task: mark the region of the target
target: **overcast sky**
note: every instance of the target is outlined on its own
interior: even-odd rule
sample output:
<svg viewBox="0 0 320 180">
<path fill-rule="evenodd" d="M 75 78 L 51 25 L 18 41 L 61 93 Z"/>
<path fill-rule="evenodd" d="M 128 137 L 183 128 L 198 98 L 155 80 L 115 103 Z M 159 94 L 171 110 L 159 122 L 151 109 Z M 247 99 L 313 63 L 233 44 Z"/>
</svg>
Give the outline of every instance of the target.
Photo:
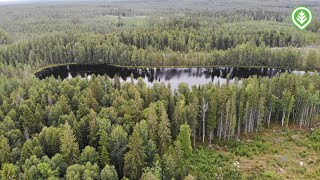
<svg viewBox="0 0 320 180">
<path fill-rule="evenodd" d="M 0 2 L 7 2 L 14 1 L 16 0 L 0 0 Z"/>
<path fill-rule="evenodd" d="M 0 0 L 0 2 L 26 2 L 31 1 L 33 0 Z"/>
</svg>

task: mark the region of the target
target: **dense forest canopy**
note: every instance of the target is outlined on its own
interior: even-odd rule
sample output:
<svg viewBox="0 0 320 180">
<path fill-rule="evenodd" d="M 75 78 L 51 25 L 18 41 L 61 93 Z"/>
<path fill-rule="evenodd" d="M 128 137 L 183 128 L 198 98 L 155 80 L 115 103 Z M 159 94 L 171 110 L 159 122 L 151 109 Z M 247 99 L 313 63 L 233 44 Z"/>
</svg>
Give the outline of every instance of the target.
<svg viewBox="0 0 320 180">
<path fill-rule="evenodd" d="M 113 179 L 164 179 L 283 179 L 296 179 L 302 176 L 311 179 L 319 177 L 320 132 L 317 128 L 305 135 L 303 129 L 319 127 L 320 93 L 320 78 L 315 70 L 320 70 L 320 25 L 319 21 L 320 3 L 314 0 L 300 2 L 279 0 L 269 1 L 242 0 L 212 1 L 205 0 L 167 1 L 104 1 L 37 2 L 20 4 L 0 4 L 0 149 L 1 179 Z M 149 86 L 140 79 L 136 82 L 121 82 L 119 77 L 98 76 L 64 79 L 51 77 L 40 80 L 34 76 L 34 72 L 45 67 L 65 63 L 94 64 L 105 63 L 123 66 L 162 67 L 166 66 L 195 67 L 227 66 L 238 67 L 263 67 L 308 70 L 312 71 L 302 75 L 278 74 L 272 78 L 254 76 L 246 79 L 234 79 L 233 84 L 228 77 L 226 83 L 189 87 L 187 83 L 181 83 L 176 91 L 169 86 L 159 82 Z M 253 158 L 270 151 L 274 154 L 280 153 L 278 149 L 272 149 L 266 138 L 253 135 L 264 132 L 274 127 L 281 129 L 275 136 L 280 139 L 285 138 L 301 148 L 307 148 L 298 156 L 302 158 L 314 158 L 310 166 L 288 169 L 286 175 L 281 170 L 268 170 L 252 169 L 245 171 L 238 166 L 244 157 Z M 311 8 L 315 16 L 313 22 L 304 32 L 294 27 L 290 19 L 291 10 L 300 4 Z M 290 127 L 306 138 L 295 138 L 289 134 Z M 280 160 L 271 166 L 287 168 Z M 244 139 L 252 136 L 256 137 L 251 142 Z M 312 172 L 303 168 L 314 167 Z"/>
</svg>

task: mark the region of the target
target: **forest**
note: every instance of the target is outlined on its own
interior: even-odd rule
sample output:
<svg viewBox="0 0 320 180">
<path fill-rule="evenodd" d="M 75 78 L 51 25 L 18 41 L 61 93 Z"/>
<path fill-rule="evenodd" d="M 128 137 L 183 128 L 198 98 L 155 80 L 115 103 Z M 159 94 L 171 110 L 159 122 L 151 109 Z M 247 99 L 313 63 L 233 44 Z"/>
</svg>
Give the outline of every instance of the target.
<svg viewBox="0 0 320 180">
<path fill-rule="evenodd" d="M 317 179 L 320 175 L 320 78 L 317 72 L 320 68 L 320 15 L 320 5 L 318 1 L 309 0 L 301 4 L 284 0 L 253 3 L 244 0 L 210 1 L 206 0 L 181 2 L 175 1 L 92 1 L 81 0 L 69 2 L 45 2 L 17 4 L 0 4 L 0 179 L 21 180 L 45 179 L 86 180 L 133 180 L 140 179 L 144 180 L 269 179 Z M 190 87 L 187 82 L 179 84 L 178 90 L 163 83 L 154 83 L 151 87 L 140 78 L 124 82 L 118 76 L 112 77 L 105 75 L 79 76 L 67 79 L 50 77 L 40 80 L 33 73 L 47 67 L 69 63 L 84 64 L 110 64 L 119 66 L 150 67 L 261 67 L 307 71 L 302 75 L 286 72 L 270 77 L 253 76 L 243 79 L 226 77 L 226 83 L 213 83 Z M 315 18 L 306 30 L 300 31 L 290 21 L 291 9 L 299 5 L 304 5 L 312 8 Z"/>
</svg>

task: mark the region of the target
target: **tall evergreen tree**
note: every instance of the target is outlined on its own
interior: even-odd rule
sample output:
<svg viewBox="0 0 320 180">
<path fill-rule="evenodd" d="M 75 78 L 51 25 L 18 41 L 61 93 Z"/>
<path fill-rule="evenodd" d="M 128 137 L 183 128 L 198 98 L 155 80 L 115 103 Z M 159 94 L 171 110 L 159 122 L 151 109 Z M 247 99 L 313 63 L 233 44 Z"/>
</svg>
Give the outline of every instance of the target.
<svg viewBox="0 0 320 180">
<path fill-rule="evenodd" d="M 125 154 L 124 161 L 124 175 L 132 178 L 133 179 L 138 179 L 141 177 L 142 171 L 146 163 L 146 161 L 145 163 L 147 157 L 145 153 L 145 148 L 143 145 L 143 141 L 141 137 L 140 136 L 139 132 L 135 130 L 129 140 L 128 147 L 129 151 Z"/>
<path fill-rule="evenodd" d="M 168 116 L 164 107 L 164 103 L 160 103 L 159 108 L 160 117 L 159 121 L 158 132 L 158 136 L 159 146 L 158 144 L 159 150 L 159 154 L 162 155 L 164 154 L 170 145 L 172 141 L 170 125 L 170 120 L 169 122 Z"/>
<path fill-rule="evenodd" d="M 179 141 L 181 145 L 181 149 L 185 158 L 189 158 L 192 154 L 192 147 L 190 138 L 191 136 L 191 130 L 189 125 L 185 124 L 184 124 L 180 126 L 180 131 L 177 138 L 177 141 Z"/>
<path fill-rule="evenodd" d="M 61 139 L 61 147 L 60 147 L 62 155 L 64 156 L 65 160 L 69 165 L 72 164 L 76 163 L 79 157 L 79 147 L 76 141 L 76 139 L 72 129 L 70 125 L 66 122 L 63 127 Z"/>
<path fill-rule="evenodd" d="M 14 180 L 18 179 L 19 175 L 19 170 L 17 166 L 16 168 L 16 166 L 12 164 L 8 164 L 4 163 L 2 166 L 1 175 L 1 179 L 8 180 Z"/>
<path fill-rule="evenodd" d="M 0 164 L 10 163 L 11 159 L 11 148 L 8 142 L 8 139 L 6 137 L 2 136 L 0 138 Z"/>
<path fill-rule="evenodd" d="M 115 164 L 118 172 L 118 175 L 121 176 L 123 175 L 123 158 L 126 148 L 128 141 L 128 135 L 126 131 L 124 130 L 122 126 L 117 125 L 117 126 L 114 127 L 110 135 L 109 147 L 110 151 L 110 155 L 112 163 Z"/>
</svg>

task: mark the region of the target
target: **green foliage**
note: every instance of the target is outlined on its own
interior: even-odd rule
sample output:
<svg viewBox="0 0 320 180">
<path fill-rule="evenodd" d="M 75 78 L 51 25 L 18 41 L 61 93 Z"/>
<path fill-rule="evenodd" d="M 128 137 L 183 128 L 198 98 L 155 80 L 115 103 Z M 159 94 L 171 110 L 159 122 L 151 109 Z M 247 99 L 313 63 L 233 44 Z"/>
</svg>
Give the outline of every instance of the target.
<svg viewBox="0 0 320 180">
<path fill-rule="evenodd" d="M 18 167 L 12 164 L 8 164 L 4 163 L 3 165 L 2 163 L 1 178 L 2 179 L 10 179 L 15 180 L 13 179 L 18 179 L 19 169 Z"/>
<path fill-rule="evenodd" d="M 10 44 L 12 41 L 12 39 L 9 34 L 2 29 L 0 27 L 0 45 Z"/>
<path fill-rule="evenodd" d="M 39 132 L 38 138 L 43 148 L 44 153 L 49 157 L 51 157 L 60 152 L 60 148 L 61 144 L 60 140 L 61 136 L 61 129 L 53 127 L 48 127 L 50 128 L 44 127 L 40 133 Z"/>
<path fill-rule="evenodd" d="M 149 180 L 147 179 L 157 180 L 161 180 L 162 178 L 162 169 L 161 169 L 159 161 L 156 161 L 153 165 L 153 167 L 147 167 L 143 169 L 144 173 L 143 171 L 141 178 L 139 179 Z"/>
<path fill-rule="evenodd" d="M 20 161 L 23 162 L 27 159 L 33 156 L 35 156 L 39 158 L 43 156 L 44 155 L 41 144 L 40 143 L 38 139 L 38 138 L 34 137 L 36 138 L 29 139 L 24 143 L 22 149 L 21 153 L 21 157 Z"/>
<path fill-rule="evenodd" d="M 274 172 L 272 171 L 265 171 L 258 168 L 254 169 L 253 173 L 246 179 L 251 180 L 268 180 L 266 179 L 271 180 L 281 180 L 282 178 Z"/>
<path fill-rule="evenodd" d="M 55 175 L 56 172 L 55 172 L 51 169 L 50 164 L 46 163 L 39 163 L 37 166 L 37 168 L 39 172 L 42 176 L 43 177 L 46 179 Z"/>
<path fill-rule="evenodd" d="M 114 166 L 111 166 L 107 164 L 102 170 L 101 173 L 101 180 L 116 180 L 120 179 L 118 177 L 118 175 Z"/>
<path fill-rule="evenodd" d="M 179 141 L 181 145 L 181 150 L 183 154 L 184 158 L 188 159 L 192 154 L 192 149 L 190 137 L 191 137 L 191 131 L 189 125 L 185 124 L 180 126 L 180 131 L 177 138 L 177 141 Z"/>
<path fill-rule="evenodd" d="M 241 174 L 240 172 L 235 165 L 233 165 L 232 161 L 228 158 L 211 150 L 207 149 L 196 149 L 194 153 L 190 159 L 189 167 L 189 173 L 193 175 L 196 179 L 241 179 Z"/>
<path fill-rule="evenodd" d="M 69 2 L 46 5 L 25 4 L 23 8 L 19 6 L 0 6 L 0 147 L 1 179 L 120 179 L 211 179 L 241 179 L 241 172 L 227 156 L 211 150 L 197 147 L 202 143 L 214 147 L 213 142 L 226 146 L 229 151 L 237 156 L 253 157 L 266 152 L 273 146 L 262 137 L 246 140 L 235 141 L 235 137 L 241 138 L 243 134 L 258 132 L 274 123 L 289 127 L 293 125 L 303 128 L 312 126 L 319 122 L 320 78 L 315 74 L 298 75 L 286 73 L 271 78 L 254 76 L 245 79 L 231 81 L 228 75 L 226 84 L 210 84 L 191 88 L 183 82 L 174 93 L 170 86 L 155 83 L 152 87 L 144 83 L 142 77 L 136 82 L 123 82 L 121 77 L 117 75 L 112 79 L 106 76 L 77 77 L 63 80 L 51 77 L 41 80 L 34 78 L 33 72 L 48 65 L 71 63 L 86 64 L 95 64 L 106 63 L 116 65 L 139 66 L 207 66 L 258 67 L 315 70 L 320 70 L 320 52 L 311 45 L 319 43 L 319 24 L 316 20 L 303 32 L 289 25 L 287 17 L 292 6 L 297 6 L 298 2 L 275 1 L 243 2 L 220 1 L 210 2 L 192 0 L 187 3 L 178 3 L 173 1 L 135 2 L 117 2 L 117 8 L 99 1 L 70 4 Z M 301 146 L 308 144 L 318 152 L 320 148 L 320 129 L 315 129 L 307 140 L 288 139 Z M 274 172 L 258 170 L 250 175 L 249 179 L 279 179 Z M 301 167 L 293 172 L 300 175 L 308 172 L 305 167 Z M 301 158 L 309 157 L 312 153 L 306 150 L 299 154 Z M 308 6 L 312 7 L 315 15 L 319 12 L 315 3 L 310 2 Z M 207 102 L 208 110 L 201 113 Z M 193 147 L 190 142 L 193 137 Z"/>
<path fill-rule="evenodd" d="M 66 179 L 69 180 L 87 179 L 90 179 L 95 180 L 99 179 L 99 168 L 96 163 L 92 165 L 89 161 L 86 165 L 83 165 L 75 164 L 68 167 L 66 173 Z"/>
<path fill-rule="evenodd" d="M 143 145 L 143 140 L 142 140 L 138 131 L 134 130 L 133 134 L 132 135 L 129 139 L 128 147 L 129 151 L 125 154 L 124 161 L 124 175 L 129 177 L 129 176 L 133 178 L 133 179 L 137 179 L 140 177 L 141 177 L 143 167 L 144 167 L 146 163 L 145 161 L 147 157 L 145 153 L 145 148 Z"/>
<path fill-rule="evenodd" d="M 266 143 L 266 141 L 264 138 L 257 136 L 255 136 L 252 140 L 245 142 L 234 140 L 227 142 L 227 146 L 229 150 L 237 155 L 242 156 L 251 157 L 265 152 L 269 149 L 270 145 L 271 144 Z"/>
<path fill-rule="evenodd" d="M 67 164 L 64 158 L 61 154 L 58 153 L 56 154 L 52 157 L 50 162 L 51 166 L 51 168 L 55 171 L 56 171 L 58 177 L 62 177 L 64 176 L 67 169 Z"/>
<path fill-rule="evenodd" d="M 313 149 L 315 150 L 319 152 L 320 152 L 320 128 L 318 128 L 314 130 L 311 134 L 309 138 L 310 138 L 311 142 L 311 147 L 315 148 Z"/>
<path fill-rule="evenodd" d="M 109 34 L 95 34 L 89 33 L 77 34 L 61 33 L 63 32 L 48 33 L 28 41 L 22 41 L 4 48 L 0 48 L 0 56 L 3 62 L 14 65 L 18 63 L 28 64 L 36 67 L 53 64 L 70 63 L 106 63 L 118 65 L 139 66 L 241 66 L 262 66 L 282 68 L 319 69 L 319 65 L 318 61 L 319 53 L 317 52 L 309 54 L 301 50 L 295 49 L 289 46 L 294 46 L 299 47 L 315 43 L 319 39 L 318 34 L 310 32 L 303 33 L 292 27 L 289 34 L 287 24 L 275 24 L 267 21 L 265 22 L 258 22 L 254 25 L 250 22 L 234 23 L 230 25 L 227 23 L 217 27 L 205 26 L 201 28 L 177 28 L 173 27 L 169 24 L 164 24 L 164 29 L 158 27 L 154 29 L 132 31 Z M 97 111 L 98 106 L 98 102 L 102 102 L 103 93 L 97 91 L 101 90 L 101 84 L 92 85 L 88 93 L 88 97 L 87 102 L 83 102 L 83 106 L 87 105 Z M 119 87 L 119 82 L 117 79 L 115 86 Z M 135 114 L 134 119 L 139 118 L 139 114 Z M 279 29 L 274 30 L 274 26 L 279 26 Z M 133 107 L 139 110 L 140 105 Z M 136 103 L 141 104 L 138 97 Z M 281 49 L 275 49 L 272 47 L 281 47 Z M 245 29 L 238 29 L 239 25 Z M 90 48 L 90 52 L 85 50 Z M 43 47 L 38 50 L 37 47 Z M 50 44 L 53 46 L 46 46 Z M 314 60 L 316 63 L 312 64 Z"/>
<path fill-rule="evenodd" d="M 90 162 L 92 164 L 97 164 L 99 159 L 99 154 L 100 153 L 96 152 L 95 148 L 88 146 L 86 146 L 82 151 L 80 156 L 79 161 L 82 164 L 87 164 L 85 163 Z"/>
<path fill-rule="evenodd" d="M 79 148 L 75 137 L 73 133 L 73 131 L 68 123 L 69 122 L 66 122 L 63 127 L 61 139 L 61 147 L 60 147 L 62 155 L 63 155 L 68 165 L 73 164 L 78 161 L 79 155 Z"/>
<path fill-rule="evenodd" d="M 1 164 L 10 163 L 11 159 L 11 148 L 8 142 L 8 139 L 3 136 L 1 136 L 0 139 L 0 160 Z"/>
<path fill-rule="evenodd" d="M 178 173 L 179 163 L 177 159 L 178 158 L 176 153 L 175 153 L 173 148 L 171 145 L 168 150 L 163 156 L 163 175 L 164 179 L 173 179 L 177 177 L 179 172 Z"/>
<path fill-rule="evenodd" d="M 121 176 L 122 174 L 123 162 L 123 158 L 126 148 L 128 141 L 128 135 L 126 131 L 124 130 L 122 126 L 115 126 L 112 131 L 110 135 L 110 155 L 112 163 L 116 165 L 118 171 L 118 175 Z"/>
</svg>

